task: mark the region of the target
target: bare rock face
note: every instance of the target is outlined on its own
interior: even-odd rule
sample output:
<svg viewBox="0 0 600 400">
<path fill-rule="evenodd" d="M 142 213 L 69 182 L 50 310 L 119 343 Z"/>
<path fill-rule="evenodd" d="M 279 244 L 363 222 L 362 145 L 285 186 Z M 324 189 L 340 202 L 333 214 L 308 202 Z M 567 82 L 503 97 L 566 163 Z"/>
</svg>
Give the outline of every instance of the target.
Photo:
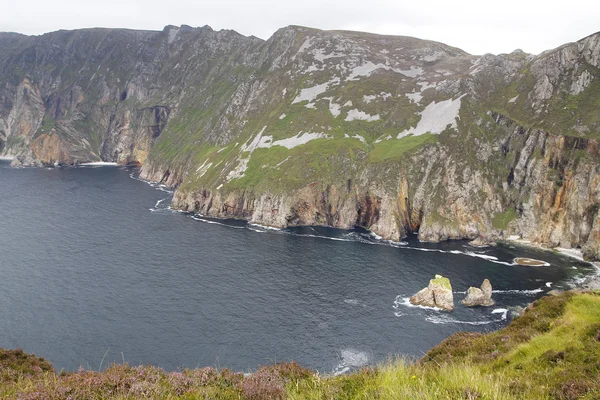
<svg viewBox="0 0 600 400">
<path fill-rule="evenodd" d="M 449 279 L 437 274 L 434 279 L 430 280 L 428 287 L 423 289 L 413 296 L 410 299 L 411 304 L 432 307 L 436 307 L 448 311 L 452 311 L 454 308 L 452 289 Z"/>
<path fill-rule="evenodd" d="M 491 306 L 496 303 L 491 299 L 492 293 L 492 288 L 491 284 L 488 279 L 485 279 L 480 288 L 471 287 L 467 290 L 467 294 L 466 298 L 461 301 L 461 304 L 467 307 L 484 306 Z"/>
<path fill-rule="evenodd" d="M 176 188 L 172 208 L 222 218 L 243 218 L 253 223 L 279 227 L 310 225 L 369 229 L 383 239 L 397 241 L 415 232 L 423 242 L 468 238 L 473 246 L 486 246 L 514 235 L 548 247 L 580 248 L 587 259 L 600 261 L 600 116 L 594 104 L 600 81 L 600 33 L 535 56 L 518 51 L 509 54 L 474 56 L 447 45 L 413 38 L 353 32 L 327 31 L 295 26 L 283 27 L 267 41 L 226 30 L 168 26 L 162 31 L 95 29 L 53 32 L 38 37 L 0 33 L 0 156 L 14 157 L 13 166 L 75 165 L 98 160 L 141 166 L 140 177 Z"/>
<path fill-rule="evenodd" d="M 418 292 L 409 299 L 411 303 L 416 305 L 420 305 L 428 307 L 435 307 L 436 305 L 434 296 L 432 291 L 427 287 Z"/>
<path fill-rule="evenodd" d="M 482 284 L 481 287 L 481 289 L 486 297 L 486 298 L 491 300 L 492 292 L 492 286 L 489 280 L 487 279 L 485 279 Z"/>
</svg>

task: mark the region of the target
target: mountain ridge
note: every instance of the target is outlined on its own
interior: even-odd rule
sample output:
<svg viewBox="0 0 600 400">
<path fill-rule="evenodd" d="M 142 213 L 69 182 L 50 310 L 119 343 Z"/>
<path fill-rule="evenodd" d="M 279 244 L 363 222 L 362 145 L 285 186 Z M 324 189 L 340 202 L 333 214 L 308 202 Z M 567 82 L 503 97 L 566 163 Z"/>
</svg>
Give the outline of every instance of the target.
<svg viewBox="0 0 600 400">
<path fill-rule="evenodd" d="M 598 33 L 535 56 L 517 50 L 509 54 L 474 56 L 452 46 L 410 37 L 321 30 L 297 26 L 282 27 L 267 40 L 243 36 L 233 31 L 167 26 L 161 31 L 60 31 L 42 36 L 0 40 L 0 155 L 15 156 L 14 165 L 68 165 L 97 160 L 142 165 L 140 177 L 177 187 L 172 207 L 213 217 L 242 218 L 269 226 L 325 225 L 343 228 L 363 227 L 395 242 L 413 231 L 423 240 L 475 239 L 482 244 L 517 236 L 551 247 L 581 248 L 589 259 L 600 258 L 600 172 L 598 162 L 600 87 L 600 37 Z"/>
</svg>

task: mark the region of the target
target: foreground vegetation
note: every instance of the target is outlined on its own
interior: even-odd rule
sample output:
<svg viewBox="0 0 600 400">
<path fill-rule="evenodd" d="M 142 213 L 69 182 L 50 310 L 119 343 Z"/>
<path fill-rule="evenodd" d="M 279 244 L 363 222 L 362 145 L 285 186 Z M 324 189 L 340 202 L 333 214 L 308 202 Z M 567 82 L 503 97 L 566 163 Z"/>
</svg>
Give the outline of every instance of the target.
<svg viewBox="0 0 600 400">
<path fill-rule="evenodd" d="M 600 399 L 600 292 L 568 292 L 552 297 L 546 297 L 533 303 L 506 328 L 489 334 L 471 333 L 455 334 L 434 348 L 422 359 L 415 363 L 399 359 L 342 376 L 324 376 L 301 367 L 295 363 L 284 363 L 260 368 L 251 375 L 209 368 L 168 372 L 152 366 L 113 365 L 103 372 L 85 370 L 56 374 L 51 365 L 46 361 L 18 350 L 0 350 L 0 397 L 22 399 L 129 399 L 148 398 L 173 399 L 452 399 Z"/>
</svg>

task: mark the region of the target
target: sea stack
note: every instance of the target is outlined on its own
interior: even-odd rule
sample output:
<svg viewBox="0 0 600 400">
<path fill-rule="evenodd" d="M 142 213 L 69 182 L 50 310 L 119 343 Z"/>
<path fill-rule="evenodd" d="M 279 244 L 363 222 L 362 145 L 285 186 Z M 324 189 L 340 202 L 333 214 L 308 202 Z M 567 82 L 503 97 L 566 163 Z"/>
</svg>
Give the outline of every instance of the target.
<svg viewBox="0 0 600 400">
<path fill-rule="evenodd" d="M 434 279 L 430 280 L 428 287 L 423 289 L 410 298 L 410 302 L 415 305 L 419 305 L 431 307 L 436 307 L 448 311 L 452 311 L 454 307 L 452 288 L 449 279 L 436 274 Z"/>
<path fill-rule="evenodd" d="M 492 287 L 490 281 L 487 279 L 485 279 L 482 284 L 480 288 L 471 287 L 467 290 L 467 294 L 466 298 L 461 301 L 461 304 L 467 307 L 484 306 L 491 306 L 495 304 L 491 297 L 492 295 Z"/>
</svg>

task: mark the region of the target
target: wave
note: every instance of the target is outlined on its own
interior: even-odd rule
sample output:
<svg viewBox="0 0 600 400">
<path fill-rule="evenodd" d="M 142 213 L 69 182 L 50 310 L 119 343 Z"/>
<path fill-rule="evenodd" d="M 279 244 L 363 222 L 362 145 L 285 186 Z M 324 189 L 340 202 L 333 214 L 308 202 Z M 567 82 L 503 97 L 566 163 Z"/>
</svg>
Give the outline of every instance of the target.
<svg viewBox="0 0 600 400">
<path fill-rule="evenodd" d="M 246 227 L 250 230 L 254 231 L 255 232 L 264 233 L 270 231 L 275 231 L 277 232 L 282 230 L 283 229 L 279 228 L 268 226 L 252 223 L 248 223 Z"/>
<path fill-rule="evenodd" d="M 247 228 L 243 226 L 235 226 L 230 224 L 218 222 L 219 221 L 210 220 L 202 218 L 197 215 L 195 215 L 191 217 L 193 219 L 201 222 L 223 226 L 236 229 L 243 229 Z"/>
<path fill-rule="evenodd" d="M 410 303 L 410 297 L 403 297 L 402 295 L 398 295 L 400 296 L 397 296 L 394 302 L 393 309 L 397 309 L 401 306 L 412 308 L 415 308 L 427 310 L 439 312 L 440 310 L 439 308 L 435 307 L 430 307 L 421 305 L 417 305 Z"/>
<path fill-rule="evenodd" d="M 90 163 L 86 163 L 78 164 L 79 167 L 84 166 L 95 166 L 93 167 L 102 166 L 116 166 L 120 165 L 118 163 L 110 162 L 88 162 Z"/>
<path fill-rule="evenodd" d="M 501 319 L 506 321 L 509 310 L 504 308 L 497 308 L 499 309 L 495 309 L 490 313 L 495 314 L 502 314 Z"/>
<path fill-rule="evenodd" d="M 524 290 L 493 290 L 492 293 L 495 294 L 519 294 L 534 295 L 543 292 L 543 289 L 539 288 L 538 289 Z"/>
<path fill-rule="evenodd" d="M 304 234 L 293 232 L 288 232 L 291 234 L 295 236 L 303 237 L 307 237 L 318 238 L 337 241 L 350 242 L 354 242 L 359 241 L 359 240 L 351 238 L 352 239 L 341 238 L 329 236 L 319 235 L 308 234 Z"/>
<path fill-rule="evenodd" d="M 464 255 L 484 259 L 487 261 L 508 266 L 512 266 L 517 265 L 513 262 L 500 261 L 497 257 L 484 254 L 480 253 L 476 253 L 471 251 L 449 250 L 436 249 L 424 248 L 409 246 L 404 247 L 397 247 L 401 248 L 419 251 L 428 252 L 435 252 L 447 254 Z"/>
<path fill-rule="evenodd" d="M 426 321 L 436 324 L 462 324 L 478 326 L 481 325 L 486 325 L 494 323 L 501 321 L 501 320 L 476 321 L 468 321 L 456 320 L 445 315 L 442 314 L 438 315 L 429 316 L 425 317 Z"/>
<path fill-rule="evenodd" d="M 163 184 L 156 182 L 149 181 L 141 178 L 139 176 L 136 176 L 135 172 L 131 172 L 129 175 L 130 178 L 147 184 L 148 185 L 156 189 L 173 195 L 174 191 L 167 186 Z"/>
<path fill-rule="evenodd" d="M 335 367 L 333 371 L 333 375 L 340 375 L 350 371 L 351 368 L 356 368 L 361 367 L 369 363 L 370 357 L 368 353 L 366 352 L 350 348 L 348 349 L 341 349 L 339 356 L 340 360 L 339 364 Z"/>
</svg>

